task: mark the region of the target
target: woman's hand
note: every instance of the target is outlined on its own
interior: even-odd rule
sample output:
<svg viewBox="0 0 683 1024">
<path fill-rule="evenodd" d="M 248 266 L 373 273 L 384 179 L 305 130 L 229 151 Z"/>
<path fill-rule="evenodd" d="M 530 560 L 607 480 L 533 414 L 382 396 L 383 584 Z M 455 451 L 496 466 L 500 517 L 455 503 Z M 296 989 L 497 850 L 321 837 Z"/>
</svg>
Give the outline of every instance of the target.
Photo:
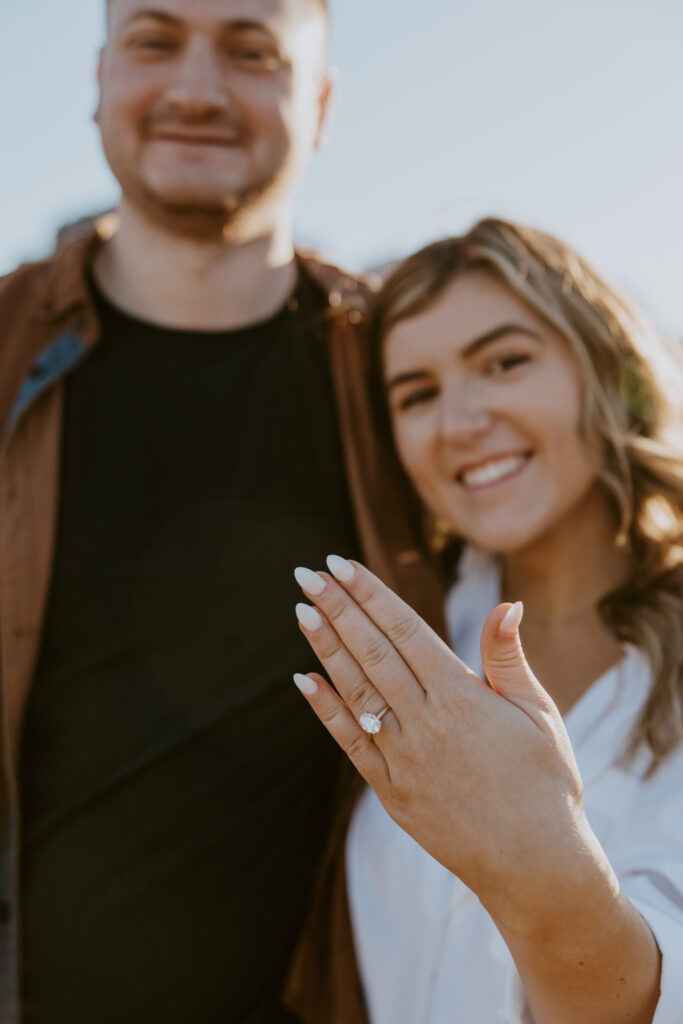
<svg viewBox="0 0 683 1024">
<path fill-rule="evenodd" d="M 364 567 L 334 557 L 327 561 L 333 575 L 297 570 L 297 579 L 318 610 L 299 604 L 297 611 L 303 632 L 331 678 L 337 692 L 317 674 L 296 679 L 315 712 L 377 794 L 388 813 L 432 855 L 474 890 L 501 927 L 524 928 L 557 907 L 559 892 L 572 900 L 572 881 L 582 884 L 585 868 L 594 870 L 602 852 L 583 814 L 581 779 L 560 714 L 525 662 L 518 635 L 521 606 L 499 606 L 489 616 L 482 633 L 482 658 L 490 687 L 460 661 L 419 616 Z M 358 720 L 366 711 L 375 714 L 388 705 L 380 732 L 372 737 L 362 730 Z"/>
<path fill-rule="evenodd" d="M 623 894 L 607 858 L 584 816 L 581 779 L 560 713 L 526 664 L 518 634 L 522 605 L 500 606 L 489 615 L 482 632 L 482 660 L 490 688 L 459 659 L 414 612 L 361 565 L 333 557 L 327 560 L 332 575 L 297 569 L 297 579 L 316 607 L 297 605 L 297 614 L 304 633 L 332 679 L 338 693 L 319 675 L 294 677 L 316 713 L 377 794 L 389 814 L 431 854 L 475 892 L 496 923 L 516 963 L 536 1024 L 651 1024 L 659 996 L 661 954 L 647 924 Z M 370 736 L 360 728 L 359 719 L 366 712 L 377 715 L 387 705 L 378 734 Z"/>
</svg>

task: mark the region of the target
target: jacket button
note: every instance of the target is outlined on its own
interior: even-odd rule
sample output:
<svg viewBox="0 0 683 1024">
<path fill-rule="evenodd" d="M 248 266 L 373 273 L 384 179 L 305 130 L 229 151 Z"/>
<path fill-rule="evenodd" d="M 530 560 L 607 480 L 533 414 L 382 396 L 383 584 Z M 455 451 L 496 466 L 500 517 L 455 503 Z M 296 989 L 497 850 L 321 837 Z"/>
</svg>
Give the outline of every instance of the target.
<svg viewBox="0 0 683 1024">
<path fill-rule="evenodd" d="M 2 900 L 0 903 L 0 924 L 7 924 L 11 919 L 12 914 L 11 911 L 11 905 L 7 900 Z"/>
</svg>

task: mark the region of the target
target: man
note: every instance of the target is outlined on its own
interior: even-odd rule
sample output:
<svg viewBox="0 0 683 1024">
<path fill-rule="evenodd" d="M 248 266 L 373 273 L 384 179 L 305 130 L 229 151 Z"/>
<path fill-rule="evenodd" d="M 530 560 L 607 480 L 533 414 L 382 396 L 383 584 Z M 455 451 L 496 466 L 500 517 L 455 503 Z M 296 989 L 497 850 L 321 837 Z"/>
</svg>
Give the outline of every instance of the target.
<svg viewBox="0 0 683 1024">
<path fill-rule="evenodd" d="M 323 0 L 110 0 L 97 115 L 106 156 L 122 188 L 114 236 L 79 239 L 43 263 L 21 268 L 0 283 L 0 653 L 2 660 L 2 888 L 0 910 L 0 1021 L 4 1024 L 228 1022 L 275 1024 L 292 1019 L 280 1004 L 281 989 L 310 897 L 332 810 L 338 757 L 290 682 L 311 659 L 293 620 L 295 564 L 318 565 L 329 551 L 362 557 L 424 613 L 439 616 L 432 581 L 412 551 L 412 530 L 394 515 L 399 485 L 376 445 L 362 385 L 363 289 L 337 272 L 293 252 L 291 197 L 322 131 L 330 90 L 325 64 L 327 17 Z"/>
</svg>

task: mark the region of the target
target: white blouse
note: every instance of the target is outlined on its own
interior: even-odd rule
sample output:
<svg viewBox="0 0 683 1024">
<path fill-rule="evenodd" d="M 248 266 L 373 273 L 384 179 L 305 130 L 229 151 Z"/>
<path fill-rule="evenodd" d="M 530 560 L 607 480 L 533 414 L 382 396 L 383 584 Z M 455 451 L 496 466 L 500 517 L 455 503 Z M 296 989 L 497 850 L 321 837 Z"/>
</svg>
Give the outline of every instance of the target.
<svg viewBox="0 0 683 1024">
<path fill-rule="evenodd" d="M 362 979 L 372 1024 L 533 1024 L 519 976 L 504 941 L 474 894 L 457 878 L 435 861 L 387 815 L 373 791 L 367 788 L 354 812 L 346 847 L 347 878 L 352 923 Z M 584 783 L 586 815 L 630 900 L 649 924 L 663 955 L 661 991 L 654 1024 L 683 1024 L 683 747 L 672 753 L 650 780 L 641 779 L 648 755 L 644 749 L 628 769 L 615 765 L 649 690 L 652 675 L 646 657 L 634 647 L 626 647 L 623 660 L 594 682 L 567 714 L 565 721 Z M 479 641 L 483 621 L 500 599 L 499 568 L 490 557 L 470 548 L 461 561 L 460 578 L 447 597 L 446 614 L 452 647 L 469 666 L 482 675 Z"/>
</svg>

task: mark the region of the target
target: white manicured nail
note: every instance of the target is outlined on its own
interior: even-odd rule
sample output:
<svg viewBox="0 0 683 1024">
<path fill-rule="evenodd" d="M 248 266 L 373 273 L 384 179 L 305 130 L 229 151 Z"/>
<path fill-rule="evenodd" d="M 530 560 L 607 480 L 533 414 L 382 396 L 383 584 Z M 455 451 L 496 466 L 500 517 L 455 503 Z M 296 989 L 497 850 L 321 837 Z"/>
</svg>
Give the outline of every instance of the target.
<svg viewBox="0 0 683 1024">
<path fill-rule="evenodd" d="M 297 619 L 306 630 L 311 631 L 315 631 L 321 628 L 322 624 L 322 618 L 316 609 L 304 603 L 298 603 L 295 608 Z"/>
<path fill-rule="evenodd" d="M 504 633 L 514 634 L 521 622 L 523 616 L 524 608 L 522 601 L 518 601 L 510 608 L 499 625 L 499 630 Z"/>
<path fill-rule="evenodd" d="M 339 556 L 333 555 L 329 555 L 326 560 L 330 573 L 338 580 L 343 583 L 346 583 L 353 579 L 355 573 L 355 569 L 353 565 L 345 559 Z"/>
<path fill-rule="evenodd" d="M 315 572 L 307 568 L 301 567 L 297 567 L 294 573 L 295 578 L 300 587 L 307 593 L 313 596 L 318 596 L 324 591 L 326 584 L 324 580 Z"/>
<path fill-rule="evenodd" d="M 318 690 L 318 684 L 312 679 L 306 675 L 296 673 L 293 677 L 296 686 L 305 696 L 312 696 L 316 694 Z"/>
</svg>

